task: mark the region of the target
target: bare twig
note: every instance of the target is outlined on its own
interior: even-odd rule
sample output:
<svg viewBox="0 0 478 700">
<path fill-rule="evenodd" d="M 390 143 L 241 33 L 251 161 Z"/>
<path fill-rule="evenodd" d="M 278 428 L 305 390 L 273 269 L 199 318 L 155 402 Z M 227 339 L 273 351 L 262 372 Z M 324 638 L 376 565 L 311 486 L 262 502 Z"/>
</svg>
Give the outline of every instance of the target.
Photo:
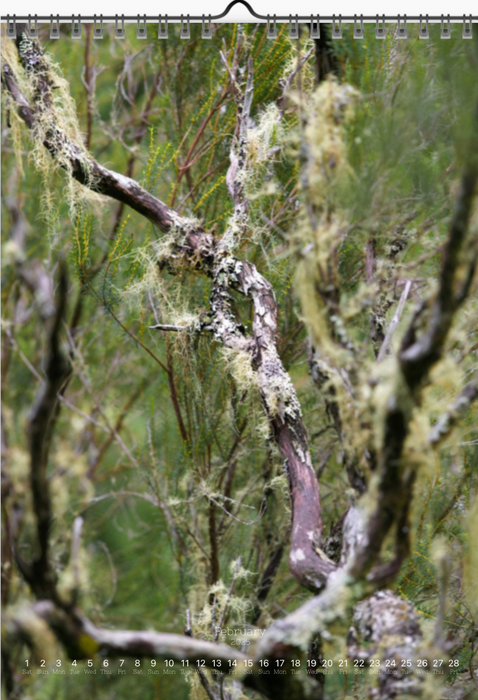
<svg viewBox="0 0 478 700">
<path fill-rule="evenodd" d="M 191 624 L 191 616 L 190 611 L 188 608 L 186 611 L 186 627 L 185 632 L 184 630 L 185 635 L 192 637 L 193 636 Z"/>
<path fill-rule="evenodd" d="M 287 78 L 284 82 L 281 99 L 280 100 L 280 117 L 282 118 L 285 112 L 287 101 L 287 93 L 295 77 L 312 55 L 314 51 L 314 47 L 312 47 L 304 56 L 300 58 L 295 67 L 290 73 Z"/>
<path fill-rule="evenodd" d="M 158 324 L 151 326 L 148 327 L 151 329 L 156 329 L 166 331 L 171 331 L 178 332 L 182 331 L 187 330 L 191 327 L 187 326 L 179 326 L 167 324 L 162 324 L 158 323 Z"/>
<path fill-rule="evenodd" d="M 236 566 L 231 583 L 221 616 L 218 628 L 214 629 L 213 627 L 214 638 L 217 643 L 219 636 L 221 628 L 222 629 L 227 609 L 228 604 L 231 598 L 236 580 L 240 570 L 242 562 L 242 558 L 239 556 L 236 563 Z"/>
<path fill-rule="evenodd" d="M 109 606 L 113 600 L 116 593 L 117 585 L 117 575 L 112 556 L 110 550 L 104 542 L 100 541 L 99 540 L 99 544 L 105 553 L 109 564 L 112 576 L 112 590 L 109 596 L 103 605 L 103 609 Z"/>
<path fill-rule="evenodd" d="M 405 286 L 401 296 L 395 313 L 390 324 L 377 357 L 377 363 L 381 362 L 385 357 L 388 352 L 393 335 L 400 320 L 407 299 L 411 288 L 412 282 L 409 278 L 405 282 Z"/>
<path fill-rule="evenodd" d="M 73 566 L 73 573 L 75 590 L 79 590 L 79 563 L 78 559 L 80 547 L 81 533 L 84 522 L 83 517 L 79 516 L 75 518 L 73 525 L 70 560 Z"/>
</svg>

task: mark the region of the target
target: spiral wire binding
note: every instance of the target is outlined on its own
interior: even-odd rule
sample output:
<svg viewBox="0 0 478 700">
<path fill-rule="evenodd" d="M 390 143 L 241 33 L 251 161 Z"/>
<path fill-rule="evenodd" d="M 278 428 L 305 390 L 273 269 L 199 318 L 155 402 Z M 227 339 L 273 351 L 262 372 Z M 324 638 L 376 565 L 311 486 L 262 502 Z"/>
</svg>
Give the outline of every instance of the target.
<svg viewBox="0 0 478 700">
<path fill-rule="evenodd" d="M 117 15 L 115 18 L 115 38 L 117 39 L 121 39 L 125 38 L 124 16 L 124 14 L 121 18 L 121 26 L 119 25 L 120 20 Z"/>
<path fill-rule="evenodd" d="M 81 38 L 81 18 L 82 17 L 78 16 L 75 22 L 75 17 L 73 14 L 72 19 L 72 24 L 71 35 L 73 39 L 77 38 Z"/>
<path fill-rule="evenodd" d="M 353 35 L 354 39 L 363 39 L 364 37 L 363 22 L 363 16 L 361 15 L 359 19 L 358 21 L 355 15 L 354 22 L 354 30 Z M 357 22 L 357 20 L 360 24 L 358 26 Z"/>
<path fill-rule="evenodd" d="M 382 39 L 386 37 L 385 22 L 397 22 L 396 37 L 403 39 L 408 39 L 407 22 L 419 21 L 419 39 L 429 39 L 429 22 L 440 22 L 441 28 L 440 37 L 444 39 L 451 39 L 451 22 L 463 21 L 462 39 L 472 39 L 473 21 L 478 19 L 472 15 L 431 17 L 420 15 L 416 17 L 407 17 L 406 15 L 374 17 L 333 15 L 329 17 L 289 15 L 290 16 L 262 15 L 255 12 L 247 0 L 232 0 L 223 12 L 218 15 L 181 16 L 176 17 L 165 15 L 150 17 L 146 15 L 104 17 L 100 15 L 98 21 L 96 15 L 91 17 L 76 15 L 64 17 L 58 15 L 41 17 L 29 15 L 24 17 L 13 15 L 0 18 L 2 22 L 6 22 L 7 37 L 16 38 L 16 21 L 26 22 L 28 38 L 38 38 L 38 21 L 50 21 L 50 39 L 60 38 L 60 22 L 71 22 L 71 38 L 81 38 L 81 23 L 93 22 L 93 39 L 103 39 L 103 21 L 114 22 L 114 34 L 117 39 L 125 39 L 125 22 L 137 22 L 137 39 L 147 39 L 147 22 L 158 22 L 158 39 L 168 39 L 168 22 L 180 22 L 180 39 L 190 39 L 191 35 L 190 25 L 192 21 L 202 23 L 202 38 L 207 39 L 212 38 L 212 22 L 224 19 L 233 7 L 239 4 L 244 6 L 253 18 L 267 22 L 267 39 L 277 39 L 277 22 L 289 22 L 289 38 L 298 39 L 300 30 L 298 25 L 305 23 L 309 26 L 309 35 L 311 39 L 320 39 L 320 22 L 332 22 L 332 39 L 342 39 L 342 22 L 353 23 L 353 38 L 364 39 L 364 22 L 376 22 L 376 39 Z"/>
<path fill-rule="evenodd" d="M 341 15 L 339 15 L 338 22 L 338 26 L 336 23 L 335 15 L 333 15 L 332 24 L 332 38 L 335 39 L 342 39 L 342 19 Z"/>
<path fill-rule="evenodd" d="M 451 38 L 450 25 L 450 17 L 448 14 L 447 19 L 447 24 L 445 27 L 444 21 L 445 21 L 443 17 L 442 16 L 441 23 L 441 38 L 444 39 L 449 39 Z"/>
<path fill-rule="evenodd" d="M 102 16 L 100 16 L 99 21 L 99 25 L 97 28 L 96 19 L 96 14 L 94 17 L 93 33 L 93 37 L 96 39 L 97 38 L 102 39 L 103 37 L 103 21 Z"/>
<path fill-rule="evenodd" d="M 309 35 L 311 39 L 319 39 L 320 37 L 320 24 L 319 17 L 318 14 L 315 18 L 315 22 L 313 16 L 311 16 L 310 21 L 310 26 Z"/>
<path fill-rule="evenodd" d="M 419 39 L 429 39 L 428 17 L 426 14 L 425 19 L 425 25 L 423 25 L 423 21 L 422 16 L 420 16 L 419 37 Z"/>
<path fill-rule="evenodd" d="M 398 15 L 397 20 L 397 37 L 402 39 L 406 39 L 408 38 L 407 29 L 407 20 L 406 15 L 404 15 L 402 21 L 400 15 Z"/>
<path fill-rule="evenodd" d="M 206 18 L 207 17 L 203 16 L 202 23 L 202 38 L 212 38 L 212 30 L 211 15 L 209 15 L 208 25 L 206 27 Z"/>
<path fill-rule="evenodd" d="M 379 25 L 379 20 L 380 22 L 378 15 L 376 17 L 376 38 L 379 39 L 384 39 L 386 35 L 385 28 L 385 15 L 382 16 L 381 25 Z"/>
<path fill-rule="evenodd" d="M 297 14 L 293 19 L 292 14 L 289 18 L 289 32 L 288 34 L 289 38 L 293 39 L 293 38 L 297 39 L 299 36 L 299 29 L 298 18 Z"/>
<path fill-rule="evenodd" d="M 267 38 L 269 39 L 273 39 L 277 38 L 276 17 L 274 14 L 273 19 L 273 24 L 271 27 L 271 22 L 269 14 L 267 17 Z"/>
<path fill-rule="evenodd" d="M 470 14 L 469 19 L 469 26 L 467 26 L 467 22 L 465 16 L 463 18 L 463 27 L 462 38 L 467 39 L 472 39 L 472 17 Z"/>
<path fill-rule="evenodd" d="M 140 39 L 146 39 L 147 37 L 147 28 L 146 15 L 144 15 L 143 18 L 143 24 L 141 27 L 141 20 L 140 16 L 138 16 L 137 21 L 137 38 Z"/>
<path fill-rule="evenodd" d="M 162 23 L 163 17 L 159 15 L 158 30 L 158 39 L 167 39 L 168 37 L 168 18 L 166 15 L 164 18 L 164 27 L 163 29 Z"/>
<path fill-rule="evenodd" d="M 50 39 L 56 39 L 60 37 L 60 25 L 59 18 L 58 14 L 56 19 L 55 21 L 52 17 L 50 24 Z M 56 20 L 56 26 L 54 23 Z"/>
</svg>

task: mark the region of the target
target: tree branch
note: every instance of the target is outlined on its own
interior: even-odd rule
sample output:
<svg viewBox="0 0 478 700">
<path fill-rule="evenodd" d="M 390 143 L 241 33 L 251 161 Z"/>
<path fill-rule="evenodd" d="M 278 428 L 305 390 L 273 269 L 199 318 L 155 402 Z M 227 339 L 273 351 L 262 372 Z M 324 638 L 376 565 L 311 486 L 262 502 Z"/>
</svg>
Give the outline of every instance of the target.
<svg viewBox="0 0 478 700">
<path fill-rule="evenodd" d="M 402 315 L 407 298 L 411 288 L 412 281 L 408 279 L 405 282 L 405 286 L 401 296 L 395 313 L 390 324 L 377 357 L 377 363 L 381 362 L 385 357 L 388 351 L 394 333 Z"/>
<path fill-rule="evenodd" d="M 151 631 L 137 631 L 113 630 L 96 627 L 91 621 L 84 617 L 76 610 L 69 612 L 57 606 L 50 600 L 39 600 L 23 610 L 23 614 L 14 620 L 28 629 L 28 615 L 38 617 L 46 621 L 72 658 L 83 659 L 90 658 L 92 654 L 99 653 L 109 657 L 127 656 L 136 658 L 149 657 L 169 658 L 177 660 L 188 659 L 193 662 L 204 659 L 207 667 L 213 668 L 213 660 L 221 659 L 225 664 L 230 659 L 239 662 L 248 659 L 247 655 L 232 647 L 200 639 L 194 639 L 189 636 Z"/>
<path fill-rule="evenodd" d="M 455 289 L 461 260 L 461 254 L 467 231 L 478 178 L 478 109 L 477 105 L 468 149 L 469 159 L 465 164 L 460 187 L 456 198 L 448 235 L 444 248 L 438 291 L 433 303 L 427 328 L 417 340 L 416 322 L 423 312 L 423 305 L 418 308 L 404 337 L 398 357 L 398 366 L 395 382 L 385 408 L 382 449 L 379 459 L 377 488 L 374 496 L 375 504 L 369 516 L 362 540 L 350 565 L 350 573 L 357 578 L 366 577 L 377 584 L 396 574 L 402 561 L 408 554 L 408 511 L 415 474 L 414 466 L 405 464 L 403 451 L 413 413 L 414 406 L 419 397 L 420 389 L 433 365 L 441 358 L 445 342 L 456 311 L 464 299 L 462 292 L 458 294 Z M 396 554 L 393 566 L 383 567 L 379 566 L 370 571 L 376 560 L 386 536 L 395 521 L 397 523 L 396 544 Z"/>
<path fill-rule="evenodd" d="M 478 150 L 478 108 L 477 106 L 469 147 L 470 155 L 465 167 L 453 212 L 448 236 L 444 249 L 438 291 L 431 310 L 427 332 L 417 339 L 413 328 L 407 332 L 399 356 L 401 370 L 408 385 L 412 390 L 418 387 L 434 364 L 439 360 L 455 313 L 464 299 L 464 295 L 455 289 L 462 248 L 465 240 L 478 178 L 478 160 L 476 154 Z"/>
<path fill-rule="evenodd" d="M 430 431 L 428 438 L 428 442 L 435 447 L 439 445 L 450 433 L 455 425 L 468 410 L 472 402 L 478 398 L 478 385 L 470 381 L 465 387 L 458 397 L 455 400 L 452 405 L 437 421 Z"/>
<path fill-rule="evenodd" d="M 183 240 L 177 243 L 175 253 L 196 270 L 200 270 L 213 278 L 211 305 L 213 316 L 211 326 L 217 340 L 227 347 L 248 355 L 255 371 L 263 403 L 273 434 L 283 458 L 289 479 L 293 514 L 291 545 L 289 562 L 292 574 L 307 588 L 314 591 L 321 590 L 335 565 L 317 554 L 314 547 L 321 547 L 322 525 L 319 486 L 311 460 L 307 437 L 294 387 L 280 360 L 277 349 L 277 307 L 272 287 L 251 263 L 241 261 L 224 251 L 224 247 L 200 227 L 190 223 L 142 188 L 133 180 L 105 168 L 71 140 L 57 126 L 51 102 L 51 80 L 47 62 L 38 43 L 29 39 L 17 24 L 20 35 L 17 44 L 21 64 L 27 74 L 34 74 L 41 109 L 51 108 L 50 125 L 44 144 L 54 158 L 79 182 L 94 191 L 125 203 L 144 216 L 163 232 L 175 227 L 183 232 Z M 254 311 L 253 332 L 249 338 L 232 317 L 229 307 L 229 287 L 251 299 Z M 30 108 L 28 120 L 22 116 L 28 103 L 19 90 L 12 69 L 5 62 L 2 72 L 7 89 L 20 107 L 19 114 L 35 133 L 35 111 Z M 249 69 L 243 112 L 245 125 L 252 98 L 252 69 Z"/>
<path fill-rule="evenodd" d="M 28 434 L 30 453 L 30 478 L 33 501 L 33 507 L 36 519 L 39 548 L 39 555 L 30 563 L 26 563 L 17 554 L 17 564 L 37 597 L 57 598 L 55 586 L 55 576 L 49 560 L 49 539 L 52 517 L 47 470 L 50 445 L 55 422 L 54 418 L 58 400 L 58 395 L 71 370 L 70 363 L 61 347 L 60 332 L 65 314 L 68 289 L 68 282 L 66 264 L 61 260 L 56 309 L 49 332 L 48 345 L 48 354 L 45 370 L 46 380 L 40 388 L 29 418 Z"/>
</svg>

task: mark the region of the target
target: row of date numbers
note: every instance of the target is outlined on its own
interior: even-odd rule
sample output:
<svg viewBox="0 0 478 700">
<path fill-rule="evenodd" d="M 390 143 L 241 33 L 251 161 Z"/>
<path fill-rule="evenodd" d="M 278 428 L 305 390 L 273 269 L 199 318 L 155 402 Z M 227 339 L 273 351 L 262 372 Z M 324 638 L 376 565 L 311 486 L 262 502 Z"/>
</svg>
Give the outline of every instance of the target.
<svg viewBox="0 0 478 700">
<path fill-rule="evenodd" d="M 383 667 L 390 668 L 411 668 L 413 664 L 411 659 L 402 659 L 398 661 L 394 659 L 388 659 L 383 662 L 378 659 L 371 659 L 367 661 L 363 659 L 340 659 L 335 662 L 339 668 L 364 668 L 368 667 L 375 668 Z M 459 664 L 459 659 L 450 659 L 446 662 L 442 659 L 435 659 L 430 661 L 426 659 L 416 659 L 416 667 L 424 669 L 429 667 L 438 668 L 448 665 L 449 668 L 457 668 Z M 239 660 L 227 660 L 227 664 L 220 659 L 213 659 L 209 664 L 214 668 L 218 669 L 224 667 L 234 668 L 243 664 L 245 668 L 251 668 L 255 665 L 253 659 Z M 306 663 L 307 668 L 333 668 L 334 662 L 330 659 L 308 659 Z M 277 659 L 273 662 L 266 659 L 255 662 L 262 668 L 274 667 L 281 668 L 286 667 L 286 661 L 282 659 Z M 194 662 L 182 659 L 180 663 L 182 668 L 191 667 L 207 667 L 206 659 L 199 659 Z M 291 659 L 290 663 L 292 668 L 302 668 L 302 662 L 298 659 Z M 176 662 L 171 659 L 166 659 L 162 662 L 166 668 L 173 668 Z M 104 668 L 108 668 L 110 664 L 109 659 L 103 659 L 100 665 Z M 141 667 L 142 660 L 137 658 L 134 662 L 135 669 Z M 62 668 L 62 660 L 57 659 L 53 667 Z M 156 659 L 151 659 L 150 664 L 152 668 L 157 667 Z M 47 661 L 40 659 L 40 667 L 44 669 Z M 93 660 L 89 659 L 86 664 L 90 668 L 94 666 Z M 123 667 L 125 660 L 119 659 L 119 668 Z M 72 660 L 71 666 L 76 667 L 78 661 Z M 29 665 L 28 658 L 25 662 L 27 669 Z"/>
</svg>

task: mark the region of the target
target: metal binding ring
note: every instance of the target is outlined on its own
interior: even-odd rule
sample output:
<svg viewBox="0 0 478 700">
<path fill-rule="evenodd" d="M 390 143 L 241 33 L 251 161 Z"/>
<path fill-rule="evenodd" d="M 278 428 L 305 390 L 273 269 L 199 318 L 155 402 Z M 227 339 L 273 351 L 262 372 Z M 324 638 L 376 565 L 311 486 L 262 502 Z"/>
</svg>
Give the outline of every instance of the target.
<svg viewBox="0 0 478 700">
<path fill-rule="evenodd" d="M 293 20 L 292 15 L 289 15 L 289 31 L 288 35 L 290 39 L 295 39 L 299 37 L 298 15 L 297 14 Z"/>
<path fill-rule="evenodd" d="M 271 27 L 271 22 L 270 15 L 267 15 L 267 38 L 270 39 L 276 39 L 277 37 L 276 19 L 276 15 L 273 15 L 273 24 Z"/>
<path fill-rule="evenodd" d="M 38 32 L 37 15 L 34 16 L 33 25 L 33 27 L 31 17 L 32 16 L 28 15 L 27 29 L 27 33 L 29 38 L 38 38 Z"/>
<path fill-rule="evenodd" d="M 158 39 L 164 39 L 168 38 L 168 19 L 167 14 L 164 19 L 164 29 L 162 26 L 162 16 L 159 16 L 158 29 Z"/>
<path fill-rule="evenodd" d="M 473 16 L 469 15 L 469 26 L 467 26 L 466 21 L 466 17 L 467 16 L 463 15 L 463 25 L 462 38 L 465 39 L 472 39 L 472 17 Z"/>
<path fill-rule="evenodd" d="M 441 39 L 450 39 L 451 37 L 450 26 L 450 15 L 447 16 L 447 23 L 445 27 L 445 20 L 443 14 L 441 17 Z"/>
<path fill-rule="evenodd" d="M 140 21 L 140 17 L 138 14 L 137 21 L 137 38 L 139 39 L 143 39 L 147 38 L 147 28 L 146 15 L 143 16 L 143 24 L 141 27 Z"/>
<path fill-rule="evenodd" d="M 384 39 L 385 37 L 385 15 L 382 16 L 381 25 L 380 27 L 379 22 L 379 17 L 380 16 L 376 15 L 376 38 L 379 39 Z"/>
<path fill-rule="evenodd" d="M 319 39 L 320 37 L 320 28 L 319 15 L 317 15 L 315 19 L 315 23 L 314 24 L 314 19 L 312 15 L 311 16 L 309 37 L 312 39 Z"/>
<path fill-rule="evenodd" d="M 102 39 L 103 37 L 103 19 L 102 15 L 100 15 L 99 22 L 99 27 L 97 27 L 97 24 L 96 15 L 94 15 L 93 34 L 93 38 L 98 39 Z"/>
<path fill-rule="evenodd" d="M 182 14 L 181 16 L 181 20 L 180 37 L 183 39 L 190 39 L 190 25 L 189 14 L 187 14 L 185 22 Z"/>
<path fill-rule="evenodd" d="M 78 15 L 77 20 L 77 25 L 75 22 L 75 15 L 72 15 L 72 26 L 71 35 L 73 39 L 80 38 L 81 38 L 81 17 L 82 16 Z"/>
<path fill-rule="evenodd" d="M 53 15 L 51 15 L 50 24 L 50 39 L 58 39 L 60 36 L 60 30 L 59 15 L 56 16 L 56 24 L 54 24 L 54 20 Z"/>
<path fill-rule="evenodd" d="M 119 26 L 119 22 L 118 15 L 115 15 L 115 38 L 120 39 L 126 38 L 125 37 L 124 16 L 123 14 L 121 17 L 121 27 Z"/>
<path fill-rule="evenodd" d="M 332 32 L 332 38 L 337 39 L 341 39 L 342 37 L 342 19 L 340 14 L 339 17 L 338 21 L 339 23 L 337 28 L 336 24 L 335 15 L 333 15 Z"/>
<path fill-rule="evenodd" d="M 7 37 L 11 38 L 15 38 L 16 34 L 16 22 L 15 15 L 11 21 L 10 22 L 10 17 L 11 16 L 7 15 Z"/>
<path fill-rule="evenodd" d="M 353 35 L 354 39 L 363 39 L 364 37 L 363 22 L 363 15 L 360 15 L 360 26 L 357 26 L 357 17 L 355 14 L 354 19 L 354 31 Z"/>
<path fill-rule="evenodd" d="M 429 38 L 428 15 L 425 16 L 425 25 L 423 25 L 422 15 L 420 15 L 419 22 L 419 39 L 429 39 Z"/>
<path fill-rule="evenodd" d="M 406 19 L 406 15 L 404 15 L 403 24 L 402 26 L 401 22 L 400 15 L 398 15 L 397 20 L 397 38 L 406 39 L 408 38 L 407 33 Z"/>
<path fill-rule="evenodd" d="M 206 17 L 204 14 L 202 17 L 202 38 L 207 39 L 208 39 L 212 38 L 212 34 L 211 15 L 209 15 L 208 25 L 206 27 Z"/>
</svg>

